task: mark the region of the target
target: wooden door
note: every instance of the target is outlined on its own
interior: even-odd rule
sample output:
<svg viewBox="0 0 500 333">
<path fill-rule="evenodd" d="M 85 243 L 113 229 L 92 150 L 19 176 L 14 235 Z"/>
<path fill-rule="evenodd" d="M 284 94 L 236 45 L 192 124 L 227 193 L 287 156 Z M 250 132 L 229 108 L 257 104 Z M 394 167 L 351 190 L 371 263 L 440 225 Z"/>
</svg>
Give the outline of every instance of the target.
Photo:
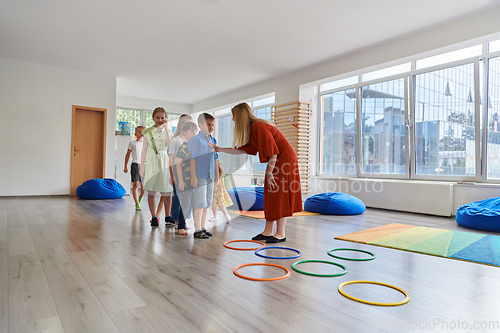
<svg viewBox="0 0 500 333">
<path fill-rule="evenodd" d="M 106 117 L 107 110 L 95 108 L 78 106 L 73 106 L 72 135 L 71 158 L 71 169 L 70 196 L 76 195 L 76 188 L 88 179 L 103 178 L 105 174 L 106 136 Z"/>
</svg>

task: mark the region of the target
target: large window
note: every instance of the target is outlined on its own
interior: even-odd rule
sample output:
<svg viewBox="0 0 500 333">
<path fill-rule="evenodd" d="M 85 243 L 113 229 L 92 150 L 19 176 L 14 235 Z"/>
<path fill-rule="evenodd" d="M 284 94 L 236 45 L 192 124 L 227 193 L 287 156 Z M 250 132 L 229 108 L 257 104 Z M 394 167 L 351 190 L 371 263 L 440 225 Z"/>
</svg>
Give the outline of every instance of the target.
<svg viewBox="0 0 500 333">
<path fill-rule="evenodd" d="M 438 70 L 420 74 L 415 76 L 415 149 L 416 175 L 436 175 L 475 176 L 476 171 L 475 154 L 475 120 L 474 87 L 474 63 L 470 63 L 462 65 Z"/>
<path fill-rule="evenodd" d="M 361 72 L 355 75 L 320 85 L 319 168 L 319 175 L 351 175 L 359 177 L 374 177 L 460 181 L 482 181 L 500 182 L 500 40 L 423 58 L 415 57 L 413 61 L 371 71 Z"/>
<path fill-rule="evenodd" d="M 361 143 L 362 147 L 361 151 L 362 171 L 363 174 L 395 174 L 402 175 L 406 174 L 405 125 L 405 82 L 404 78 L 394 80 L 386 81 L 361 87 Z"/>
</svg>

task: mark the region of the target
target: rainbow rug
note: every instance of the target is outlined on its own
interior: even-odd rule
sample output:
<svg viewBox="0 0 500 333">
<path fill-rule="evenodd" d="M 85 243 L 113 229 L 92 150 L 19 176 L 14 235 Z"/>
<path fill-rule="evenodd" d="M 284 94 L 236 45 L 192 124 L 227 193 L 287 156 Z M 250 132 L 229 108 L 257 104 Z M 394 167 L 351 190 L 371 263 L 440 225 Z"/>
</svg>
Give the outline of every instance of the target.
<svg viewBox="0 0 500 333">
<path fill-rule="evenodd" d="M 383 226 L 365 230 L 337 237 L 335 239 L 385 247 L 432 255 L 449 258 L 486 264 L 496 266 L 500 266 L 500 236 L 489 235 L 485 234 L 456 231 L 454 231 L 394 223 Z"/>
<path fill-rule="evenodd" d="M 231 213 L 239 215 L 253 218 L 258 219 L 263 219 L 265 218 L 264 213 L 264 211 L 253 211 L 235 210 L 231 211 L 227 210 Z M 301 212 L 295 213 L 294 212 L 293 217 L 303 216 L 316 215 L 320 215 L 319 213 L 315 213 L 304 211 Z"/>
</svg>

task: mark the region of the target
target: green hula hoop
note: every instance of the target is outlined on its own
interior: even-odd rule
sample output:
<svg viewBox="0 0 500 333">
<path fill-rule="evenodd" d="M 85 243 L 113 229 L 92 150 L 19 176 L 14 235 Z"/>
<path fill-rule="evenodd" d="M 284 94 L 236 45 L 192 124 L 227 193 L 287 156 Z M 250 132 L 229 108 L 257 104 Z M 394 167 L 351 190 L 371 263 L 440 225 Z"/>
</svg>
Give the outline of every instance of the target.
<svg viewBox="0 0 500 333">
<path fill-rule="evenodd" d="M 326 253 L 332 257 L 339 259 L 354 261 L 368 261 L 373 260 L 377 257 L 374 254 L 368 251 L 359 249 L 349 248 L 337 248 L 329 251 Z M 332 252 L 336 251 L 340 251 L 341 250 L 355 251 L 365 253 L 370 255 L 373 257 L 367 258 L 359 258 L 361 259 L 355 258 L 351 258 L 343 257 L 332 254 Z"/>
<path fill-rule="evenodd" d="M 347 268 L 344 266 L 340 264 L 334 262 L 321 260 L 302 260 L 304 261 L 299 261 L 292 264 L 292 269 L 300 273 L 313 276 L 326 277 L 336 277 L 344 275 L 347 273 Z M 340 273 L 336 274 L 321 274 L 306 272 L 298 269 L 296 266 L 302 263 L 306 263 L 308 262 L 317 262 L 330 264 L 335 265 L 344 269 L 344 271 Z"/>
</svg>

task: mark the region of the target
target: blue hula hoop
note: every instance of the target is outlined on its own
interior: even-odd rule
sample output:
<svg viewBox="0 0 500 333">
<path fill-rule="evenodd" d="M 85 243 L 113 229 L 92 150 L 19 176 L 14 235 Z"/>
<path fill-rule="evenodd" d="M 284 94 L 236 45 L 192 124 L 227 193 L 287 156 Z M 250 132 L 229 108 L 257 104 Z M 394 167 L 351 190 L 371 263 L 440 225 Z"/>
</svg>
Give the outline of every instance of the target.
<svg viewBox="0 0 500 333">
<path fill-rule="evenodd" d="M 272 259 L 293 259 L 297 258 L 301 256 L 301 252 L 298 250 L 292 248 L 282 247 L 264 247 L 256 250 L 255 249 L 255 254 L 258 256 L 265 258 Z M 268 256 L 258 253 L 262 250 L 266 250 L 268 249 L 279 249 L 290 250 L 295 252 L 298 253 L 296 256 L 284 257 L 276 257 Z"/>
</svg>

